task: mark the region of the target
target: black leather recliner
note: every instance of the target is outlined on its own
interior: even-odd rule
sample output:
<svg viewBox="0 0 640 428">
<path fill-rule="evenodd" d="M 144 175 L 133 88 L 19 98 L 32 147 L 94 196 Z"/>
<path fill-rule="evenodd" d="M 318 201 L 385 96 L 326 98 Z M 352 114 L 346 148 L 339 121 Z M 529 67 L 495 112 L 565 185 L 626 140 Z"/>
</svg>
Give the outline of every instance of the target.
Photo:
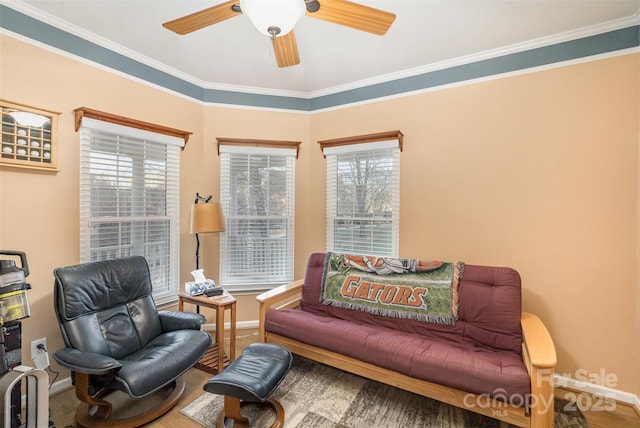
<svg viewBox="0 0 640 428">
<path fill-rule="evenodd" d="M 164 414 L 176 404 L 184 390 L 184 382 L 179 378 L 202 357 L 211 344 L 211 336 L 199 329 L 206 319 L 202 314 L 173 311 L 157 311 L 152 295 L 152 285 L 148 265 L 143 257 L 136 256 L 128 258 L 101 261 L 55 269 L 54 306 L 66 347 L 55 352 L 53 357 L 62 366 L 71 369 L 77 396 L 81 401 L 76 414 L 77 426 L 140 426 Z M 165 399 L 158 405 L 137 415 L 120 418 L 112 412 L 112 405 L 104 399 L 113 390 L 121 390 L 136 400 L 157 393 Z"/>
</svg>

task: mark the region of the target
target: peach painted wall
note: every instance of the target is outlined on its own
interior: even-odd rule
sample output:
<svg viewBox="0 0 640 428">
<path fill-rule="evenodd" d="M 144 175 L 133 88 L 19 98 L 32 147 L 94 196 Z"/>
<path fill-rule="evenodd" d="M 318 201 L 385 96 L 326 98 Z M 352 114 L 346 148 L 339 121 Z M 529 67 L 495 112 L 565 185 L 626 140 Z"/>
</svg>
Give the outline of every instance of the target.
<svg viewBox="0 0 640 428">
<path fill-rule="evenodd" d="M 181 282 L 192 279 L 189 272 L 194 269 L 195 238 L 189 234 L 190 207 L 196 193 L 219 195 L 219 161 L 214 143 L 216 136 L 225 136 L 308 141 L 309 115 L 266 112 L 241 109 L 209 107 L 109 72 L 5 36 L 0 36 L 0 98 L 59 112 L 58 173 L 0 167 L 0 249 L 26 251 L 32 273 L 28 278 L 34 289 L 28 293 L 33 317 L 23 320 L 23 344 L 45 336 L 51 352 L 63 346 L 52 303 L 53 268 L 79 263 L 79 182 L 78 134 L 74 130 L 73 109 L 82 106 L 193 132 L 182 154 L 181 165 Z M 218 279 L 217 249 L 218 236 L 204 233 L 201 244 L 201 262 L 210 277 Z M 257 320 L 257 305 L 253 296 L 238 296 L 238 320 Z M 23 349 L 23 362 L 29 362 L 29 347 Z M 305 172 L 301 168 L 298 173 L 302 178 Z M 300 157 L 306 156 L 303 148 Z"/>
<path fill-rule="evenodd" d="M 558 372 L 573 375 L 580 368 L 596 374 L 602 369 L 619 377 L 617 389 L 639 392 L 637 308 L 638 283 L 636 258 L 638 181 L 638 55 L 631 55 L 494 80 L 313 115 L 311 141 L 397 129 L 405 134 L 405 147 L 401 157 L 401 256 L 445 260 L 462 260 L 471 264 L 502 265 L 516 268 L 523 278 L 523 308 L 541 316 L 554 338 L 558 355 Z M 324 166 L 319 153 L 311 175 L 324 176 Z M 316 211 L 317 221 L 322 222 L 321 206 Z M 315 190 L 322 194 L 322 179 Z"/>
<path fill-rule="evenodd" d="M 27 251 L 32 272 L 30 296 L 33 316 L 23 322 L 24 343 L 46 336 L 51 351 L 63 346 L 52 309 L 52 268 L 78 262 L 78 137 L 73 128 L 72 109 L 84 106 L 194 132 L 182 155 L 181 198 L 181 279 L 188 280 L 194 264 L 195 239 L 188 232 L 189 207 L 196 192 L 219 196 L 219 164 L 214 137 L 259 138 L 303 141 L 296 167 L 296 278 L 301 278 L 309 253 L 324 250 L 325 163 L 316 140 L 398 129 L 405 133 L 405 150 L 401 157 L 401 231 L 400 246 L 401 256 L 449 260 L 460 259 L 468 263 L 513 266 L 523 276 L 523 308 L 541 315 L 556 341 L 560 373 L 572 374 L 578 369 L 616 373 L 619 378 L 617 388 L 639 394 L 640 367 L 638 273 L 638 129 L 639 112 L 638 55 L 630 55 L 483 82 L 359 106 L 309 114 L 206 106 L 5 36 L 0 36 L 0 98 L 61 112 L 59 126 L 58 174 L 0 168 L 0 248 Z M 213 279 L 218 277 L 217 235 L 202 235 L 202 265 Z M 239 296 L 239 321 L 257 320 L 257 306 L 252 296 Z"/>
<path fill-rule="evenodd" d="M 29 294 L 32 317 L 23 320 L 23 363 L 30 363 L 29 341 L 46 336 L 50 353 L 64 346 L 54 313 L 52 299 L 53 279 L 52 272 L 55 267 L 79 263 L 79 138 L 74 128 L 73 109 L 80 107 L 87 107 L 194 132 L 182 155 L 183 169 L 189 172 L 188 164 L 196 161 L 202 138 L 203 109 L 200 105 L 83 63 L 4 36 L 0 36 L 0 98 L 59 112 L 58 161 L 59 173 L 0 167 L 0 248 L 24 251 L 28 257 L 31 273 L 28 279 L 33 287 Z M 198 183 L 199 176 L 193 172 L 181 176 L 183 218 L 188 218 L 188 205 Z M 188 224 L 181 226 L 181 239 L 188 238 Z"/>
<path fill-rule="evenodd" d="M 217 153 L 216 137 L 281 140 L 302 142 L 296 166 L 296 205 L 300 207 L 300 200 L 304 201 L 307 176 L 304 165 L 309 157 L 308 149 L 309 115 L 298 113 L 288 113 L 269 111 L 259 111 L 242 108 L 230 108 L 209 106 L 204 109 L 204 139 L 200 146 L 196 164 L 189 164 L 188 169 L 197 171 L 201 187 L 197 190 L 202 194 L 212 194 L 215 200 L 219 202 L 220 176 L 220 159 Z M 218 256 L 219 234 L 201 234 L 201 265 L 211 278 L 219 278 L 219 261 Z M 237 295 L 238 321 L 257 321 L 258 305 L 254 294 L 244 295 Z M 308 228 L 308 223 L 305 223 L 304 210 L 296 210 L 296 239 L 294 244 L 298 255 L 304 244 L 298 231 Z M 194 267 L 195 238 L 190 237 L 180 252 L 184 257 L 186 248 L 189 270 L 182 270 L 188 274 Z M 295 270 L 296 277 L 304 274 L 304 264 Z M 203 308 L 204 315 L 213 316 L 213 312 Z M 228 321 L 229 315 L 228 310 L 225 315 Z"/>
</svg>

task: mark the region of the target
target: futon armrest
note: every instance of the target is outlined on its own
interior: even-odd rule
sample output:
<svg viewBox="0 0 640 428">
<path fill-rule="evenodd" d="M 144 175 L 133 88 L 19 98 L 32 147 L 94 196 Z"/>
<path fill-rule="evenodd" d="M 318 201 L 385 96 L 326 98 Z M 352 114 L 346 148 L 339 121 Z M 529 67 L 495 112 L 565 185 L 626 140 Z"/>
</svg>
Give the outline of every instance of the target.
<svg viewBox="0 0 640 428">
<path fill-rule="evenodd" d="M 201 314 L 191 312 L 173 311 L 162 311 L 158 313 L 160 318 L 162 330 L 164 332 L 188 329 L 199 330 L 202 325 L 206 322 L 206 317 Z"/>
<path fill-rule="evenodd" d="M 301 294 L 304 281 L 302 280 L 298 280 L 291 283 L 286 284 L 272 289 L 261 294 L 256 297 L 256 300 L 261 304 L 265 304 L 270 305 L 275 302 L 291 297 Z"/>
<path fill-rule="evenodd" d="M 553 427 L 554 421 L 554 372 L 557 361 L 555 347 L 547 329 L 538 316 L 524 311 L 521 316 L 521 323 L 523 335 L 523 342 L 522 346 L 523 358 L 531 379 L 531 395 L 529 412 L 531 419 L 530 427 Z"/>
<path fill-rule="evenodd" d="M 63 348 L 54 353 L 54 358 L 59 364 L 68 369 L 75 372 L 100 375 L 121 367 L 121 363 L 111 357 L 99 354 L 79 351 L 71 348 Z"/>
<path fill-rule="evenodd" d="M 291 283 L 280 286 L 265 292 L 257 296 L 256 299 L 259 303 L 259 327 L 260 341 L 265 343 L 265 320 L 266 312 L 271 309 L 287 309 L 299 307 L 304 284 L 304 280 L 298 280 Z"/>
<path fill-rule="evenodd" d="M 557 361 L 555 347 L 552 339 L 547 329 L 538 316 L 527 312 L 523 312 L 521 318 L 521 322 L 523 334 L 523 350 L 531 365 L 540 368 L 555 368 Z"/>
</svg>

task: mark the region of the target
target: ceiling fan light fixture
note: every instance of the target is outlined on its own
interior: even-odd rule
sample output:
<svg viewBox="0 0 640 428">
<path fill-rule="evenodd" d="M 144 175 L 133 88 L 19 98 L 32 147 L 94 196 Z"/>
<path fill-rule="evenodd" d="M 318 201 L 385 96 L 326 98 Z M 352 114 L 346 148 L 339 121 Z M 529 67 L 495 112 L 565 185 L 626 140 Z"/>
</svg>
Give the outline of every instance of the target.
<svg viewBox="0 0 640 428">
<path fill-rule="evenodd" d="M 240 6 L 242 13 L 248 16 L 256 28 L 262 33 L 270 37 L 281 36 L 288 34 L 294 27 L 298 21 L 306 12 L 305 0 L 240 0 Z"/>
</svg>

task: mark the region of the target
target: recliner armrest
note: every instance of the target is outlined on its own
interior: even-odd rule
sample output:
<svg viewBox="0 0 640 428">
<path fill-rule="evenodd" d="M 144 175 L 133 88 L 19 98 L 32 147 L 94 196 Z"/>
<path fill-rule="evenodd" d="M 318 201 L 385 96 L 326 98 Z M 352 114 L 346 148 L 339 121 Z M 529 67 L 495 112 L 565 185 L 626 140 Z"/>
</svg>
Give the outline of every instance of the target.
<svg viewBox="0 0 640 428">
<path fill-rule="evenodd" d="M 79 351 L 71 348 L 63 348 L 54 353 L 54 359 L 62 366 L 75 372 L 100 375 L 121 367 L 121 363 L 111 357 L 99 354 Z"/>
<path fill-rule="evenodd" d="M 199 330 L 202 325 L 206 322 L 206 317 L 201 314 L 191 312 L 171 311 L 159 311 L 159 315 L 161 326 L 163 332 L 188 329 Z"/>
</svg>

